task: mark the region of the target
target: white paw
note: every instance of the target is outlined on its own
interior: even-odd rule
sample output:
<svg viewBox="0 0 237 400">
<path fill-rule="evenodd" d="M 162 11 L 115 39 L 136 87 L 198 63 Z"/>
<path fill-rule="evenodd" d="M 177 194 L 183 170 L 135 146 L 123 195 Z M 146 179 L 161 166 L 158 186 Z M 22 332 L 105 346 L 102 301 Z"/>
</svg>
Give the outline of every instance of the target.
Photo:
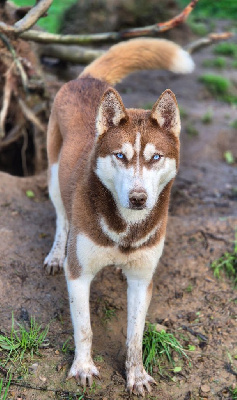
<svg viewBox="0 0 237 400">
<path fill-rule="evenodd" d="M 93 376 L 100 378 L 98 377 L 100 377 L 98 369 L 97 369 L 92 360 L 88 362 L 80 362 L 76 360 L 75 360 L 72 365 L 68 375 L 67 379 L 71 379 L 73 376 L 78 381 L 80 385 L 84 387 L 88 386 L 91 387 L 93 382 Z"/>
<path fill-rule="evenodd" d="M 147 374 L 143 367 L 144 366 L 133 366 L 127 369 L 127 389 L 130 395 L 131 394 L 145 396 L 145 389 L 150 393 L 151 389 L 150 384 L 153 384 L 158 385 L 155 381 L 151 376 Z"/>
<path fill-rule="evenodd" d="M 59 272 L 63 269 L 63 265 L 65 257 L 65 249 L 63 248 L 58 244 L 59 245 L 53 246 L 53 247 L 48 255 L 45 259 L 44 262 L 44 266 L 46 273 L 50 275 L 50 274 L 54 275 Z"/>
</svg>

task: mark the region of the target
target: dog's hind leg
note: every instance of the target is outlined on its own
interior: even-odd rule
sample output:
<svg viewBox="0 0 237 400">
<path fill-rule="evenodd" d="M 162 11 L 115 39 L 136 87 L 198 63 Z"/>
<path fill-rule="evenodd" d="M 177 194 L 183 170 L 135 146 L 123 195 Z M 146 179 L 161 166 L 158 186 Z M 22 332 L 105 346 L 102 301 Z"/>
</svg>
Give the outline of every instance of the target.
<svg viewBox="0 0 237 400">
<path fill-rule="evenodd" d="M 152 290 L 152 283 L 151 279 L 137 278 L 126 273 L 128 284 L 128 289 L 127 293 L 128 297 L 128 315 L 127 338 L 127 355 L 126 364 L 127 388 L 130 394 L 145 395 L 145 389 L 150 393 L 150 383 L 156 383 L 152 377 L 147 374 L 143 366 L 142 357 L 142 348 L 143 332 L 145 321 L 146 313 L 150 302 Z"/>
<path fill-rule="evenodd" d="M 47 273 L 53 275 L 62 269 L 65 256 L 65 250 L 68 232 L 68 222 L 60 191 L 58 170 L 59 168 L 59 157 L 62 141 L 61 135 L 55 117 L 52 111 L 49 123 L 48 131 L 47 144 L 49 163 L 49 194 L 56 211 L 56 231 L 53 245 L 48 255 L 44 261 L 44 266 Z"/>
</svg>

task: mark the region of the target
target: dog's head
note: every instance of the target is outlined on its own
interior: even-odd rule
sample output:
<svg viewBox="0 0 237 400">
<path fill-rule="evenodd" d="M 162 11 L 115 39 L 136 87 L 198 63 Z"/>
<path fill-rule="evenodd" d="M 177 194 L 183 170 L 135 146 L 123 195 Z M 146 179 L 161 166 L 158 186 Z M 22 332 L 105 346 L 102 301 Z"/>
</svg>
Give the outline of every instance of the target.
<svg viewBox="0 0 237 400">
<path fill-rule="evenodd" d="M 95 172 L 105 187 L 111 192 L 122 215 L 127 210 L 136 210 L 136 213 L 147 214 L 156 204 L 161 193 L 166 185 L 175 177 L 179 161 L 179 150 L 180 116 L 175 96 L 171 90 L 166 90 L 155 103 L 151 111 L 131 109 L 125 109 L 121 98 L 117 91 L 110 88 L 104 94 L 101 100 L 97 116 L 96 127 L 97 134 L 95 155 L 96 159 Z"/>
</svg>

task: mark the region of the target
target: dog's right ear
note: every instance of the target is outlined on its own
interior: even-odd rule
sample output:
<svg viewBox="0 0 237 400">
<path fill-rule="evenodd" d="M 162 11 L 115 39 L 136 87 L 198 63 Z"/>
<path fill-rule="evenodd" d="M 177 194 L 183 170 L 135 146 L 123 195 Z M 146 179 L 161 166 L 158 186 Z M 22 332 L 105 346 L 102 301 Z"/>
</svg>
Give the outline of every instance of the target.
<svg viewBox="0 0 237 400">
<path fill-rule="evenodd" d="M 128 116 L 120 96 L 116 90 L 112 88 L 109 88 L 102 97 L 97 115 L 96 124 L 97 137 L 99 137 L 105 133 L 109 128 L 119 126 L 122 120 L 127 120 Z"/>
</svg>

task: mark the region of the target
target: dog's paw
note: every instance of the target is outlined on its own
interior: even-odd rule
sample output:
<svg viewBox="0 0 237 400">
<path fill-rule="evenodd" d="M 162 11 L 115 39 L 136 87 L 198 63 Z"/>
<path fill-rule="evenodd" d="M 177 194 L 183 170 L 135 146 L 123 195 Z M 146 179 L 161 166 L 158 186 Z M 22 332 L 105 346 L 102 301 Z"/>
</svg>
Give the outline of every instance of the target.
<svg viewBox="0 0 237 400">
<path fill-rule="evenodd" d="M 140 395 L 144 397 L 145 395 L 145 390 L 146 390 L 150 393 L 151 389 L 150 384 L 154 384 L 157 385 L 156 381 L 149 375 L 146 372 L 143 367 L 131 367 L 127 372 L 127 389 L 130 395 L 131 394 Z"/>
<path fill-rule="evenodd" d="M 63 255 L 56 251 L 51 250 L 51 251 L 45 259 L 44 262 L 44 268 L 47 274 L 50 275 L 54 275 L 62 271 L 63 267 L 64 260 L 65 258 L 64 253 Z"/>
<path fill-rule="evenodd" d="M 98 378 L 100 377 L 98 369 L 97 369 L 92 360 L 91 361 L 82 363 L 75 360 L 72 365 L 68 375 L 67 379 L 75 378 L 81 386 L 85 388 L 87 385 L 91 388 L 93 381 L 93 377 L 97 377 Z"/>
</svg>

